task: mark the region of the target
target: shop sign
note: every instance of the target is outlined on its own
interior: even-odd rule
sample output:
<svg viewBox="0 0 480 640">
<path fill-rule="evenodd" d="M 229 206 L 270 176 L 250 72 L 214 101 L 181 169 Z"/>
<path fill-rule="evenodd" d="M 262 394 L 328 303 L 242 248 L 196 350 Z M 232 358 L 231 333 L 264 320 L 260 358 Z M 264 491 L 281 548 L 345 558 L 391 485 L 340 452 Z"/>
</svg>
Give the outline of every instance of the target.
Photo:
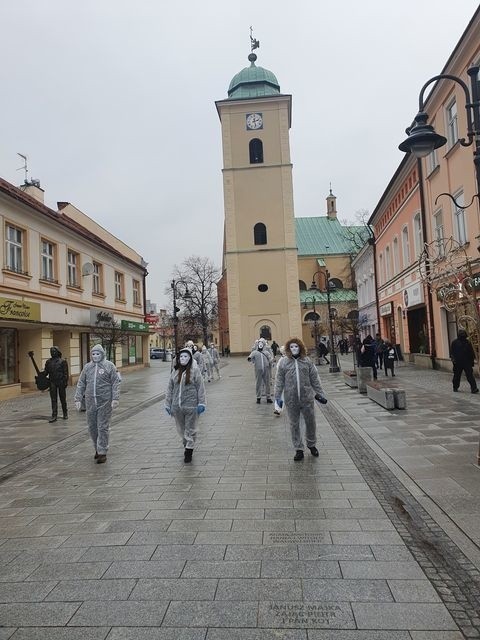
<svg viewBox="0 0 480 640">
<path fill-rule="evenodd" d="M 389 303 L 384 304 L 379 307 L 379 310 L 380 316 L 388 316 L 392 315 L 392 302 L 387 302 Z"/>
<path fill-rule="evenodd" d="M 0 318 L 3 319 L 27 321 L 40 321 L 41 317 L 41 305 L 38 303 L 0 297 Z"/>
<path fill-rule="evenodd" d="M 94 325 L 101 326 L 110 325 L 114 323 L 114 317 L 113 313 L 103 310 L 96 308 L 90 308 L 90 326 L 96 326 Z"/>
<path fill-rule="evenodd" d="M 132 321 L 125 320 L 121 320 L 121 329 L 126 331 L 149 332 L 150 328 L 149 324 L 145 322 L 143 323 Z"/>
<path fill-rule="evenodd" d="M 403 291 L 403 296 L 404 308 L 408 308 L 420 304 L 424 303 L 423 284 L 419 282 L 407 288 Z"/>
<path fill-rule="evenodd" d="M 157 325 L 159 320 L 159 315 L 157 314 L 146 314 L 145 317 L 145 322 L 149 324 L 150 325 Z"/>
</svg>

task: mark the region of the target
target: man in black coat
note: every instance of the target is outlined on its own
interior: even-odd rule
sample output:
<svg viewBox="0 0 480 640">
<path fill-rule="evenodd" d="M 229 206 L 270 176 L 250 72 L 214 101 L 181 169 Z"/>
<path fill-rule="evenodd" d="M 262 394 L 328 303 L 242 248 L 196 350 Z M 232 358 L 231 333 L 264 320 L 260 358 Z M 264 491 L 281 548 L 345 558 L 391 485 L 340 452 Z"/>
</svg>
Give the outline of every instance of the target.
<svg viewBox="0 0 480 640">
<path fill-rule="evenodd" d="M 458 332 L 457 338 L 452 341 L 450 348 L 450 357 L 453 363 L 453 377 L 452 381 L 453 387 L 453 391 L 457 393 L 460 383 L 462 372 L 464 372 L 471 389 L 471 393 L 478 393 L 479 390 L 473 374 L 473 370 L 475 355 L 473 348 L 468 338 L 465 330 L 461 329 Z"/>
<path fill-rule="evenodd" d="M 376 345 L 371 335 L 367 335 L 367 337 L 363 341 L 360 351 L 359 363 L 361 367 L 372 367 L 373 380 L 377 380 L 376 350 Z"/>
<path fill-rule="evenodd" d="M 50 349 L 51 358 L 45 362 L 45 370 L 48 375 L 50 383 L 50 394 L 52 409 L 52 415 L 49 421 L 51 424 L 57 420 L 58 408 L 58 402 L 57 393 L 60 400 L 63 413 L 63 419 L 68 419 L 68 413 L 66 399 L 66 388 L 68 384 L 68 365 L 65 359 L 61 358 L 62 354 L 58 347 L 54 346 Z"/>
</svg>

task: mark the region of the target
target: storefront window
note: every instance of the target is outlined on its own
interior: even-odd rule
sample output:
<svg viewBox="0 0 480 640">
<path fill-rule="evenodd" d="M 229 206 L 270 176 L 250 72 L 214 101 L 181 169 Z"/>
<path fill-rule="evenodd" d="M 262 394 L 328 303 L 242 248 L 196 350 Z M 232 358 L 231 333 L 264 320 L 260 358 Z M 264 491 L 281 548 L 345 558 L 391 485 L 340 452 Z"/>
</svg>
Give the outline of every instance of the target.
<svg viewBox="0 0 480 640">
<path fill-rule="evenodd" d="M 17 331 L 14 329 L 0 329 L 0 385 L 12 384 L 16 382 L 16 361 Z"/>
<path fill-rule="evenodd" d="M 136 336 L 135 338 L 136 344 L 136 349 L 135 360 L 136 364 L 143 363 L 142 342 L 142 336 Z"/>
</svg>

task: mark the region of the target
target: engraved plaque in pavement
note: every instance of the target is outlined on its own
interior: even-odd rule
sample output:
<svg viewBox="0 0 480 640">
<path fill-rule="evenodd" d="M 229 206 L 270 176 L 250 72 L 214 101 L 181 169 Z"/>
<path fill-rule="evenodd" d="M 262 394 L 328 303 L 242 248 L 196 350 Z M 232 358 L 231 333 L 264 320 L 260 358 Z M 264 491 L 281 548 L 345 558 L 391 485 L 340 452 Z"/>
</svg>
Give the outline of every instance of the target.
<svg viewBox="0 0 480 640">
<path fill-rule="evenodd" d="M 297 601 L 279 602 L 261 602 L 259 606 L 259 627 L 276 628 L 311 628 L 352 629 L 356 628 L 351 608 L 348 603 L 324 602 L 305 602 Z"/>
<path fill-rule="evenodd" d="M 330 539 L 327 532 L 310 533 L 306 532 L 301 532 L 297 533 L 293 532 L 266 532 L 264 538 L 264 544 L 324 544 L 330 542 Z"/>
</svg>

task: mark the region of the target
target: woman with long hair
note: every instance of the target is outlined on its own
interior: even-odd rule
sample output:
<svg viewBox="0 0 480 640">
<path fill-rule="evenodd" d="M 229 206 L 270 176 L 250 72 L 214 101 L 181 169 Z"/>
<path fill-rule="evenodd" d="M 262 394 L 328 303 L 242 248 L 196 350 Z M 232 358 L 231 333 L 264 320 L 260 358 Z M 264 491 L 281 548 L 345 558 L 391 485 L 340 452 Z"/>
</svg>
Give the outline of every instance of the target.
<svg viewBox="0 0 480 640">
<path fill-rule="evenodd" d="M 198 418 L 206 409 L 205 389 L 202 375 L 199 366 L 192 366 L 193 358 L 191 350 L 187 348 L 181 348 L 178 354 L 177 361 L 170 377 L 166 395 L 165 408 L 168 414 L 174 417 L 178 433 L 182 438 L 184 449 L 184 460 L 187 464 L 191 462 L 196 439 Z"/>
</svg>

